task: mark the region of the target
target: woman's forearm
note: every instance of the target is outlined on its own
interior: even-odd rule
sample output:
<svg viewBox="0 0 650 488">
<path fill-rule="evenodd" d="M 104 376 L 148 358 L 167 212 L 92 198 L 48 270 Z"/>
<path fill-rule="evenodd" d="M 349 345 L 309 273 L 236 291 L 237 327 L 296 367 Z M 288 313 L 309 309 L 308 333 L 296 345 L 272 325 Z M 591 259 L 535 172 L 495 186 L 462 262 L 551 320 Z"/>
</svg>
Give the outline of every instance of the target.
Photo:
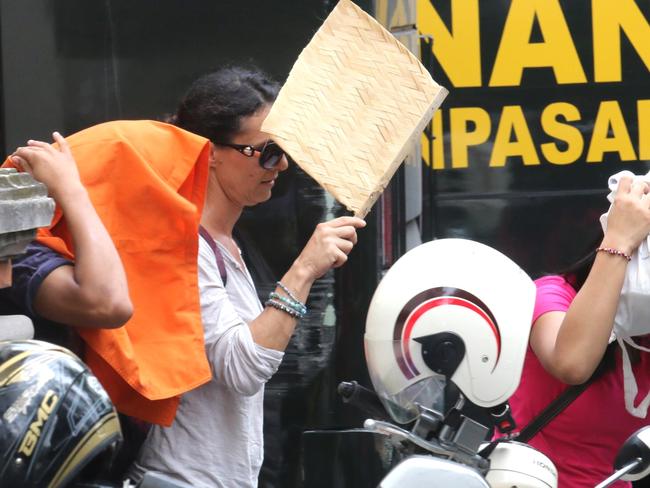
<svg viewBox="0 0 650 488">
<path fill-rule="evenodd" d="M 305 247 L 284 276 L 281 281 L 300 302 L 306 302 L 310 289 L 315 280 L 324 275 L 328 270 L 342 266 L 347 260 L 349 254 L 357 241 L 356 229 L 365 227 L 366 222 L 358 218 L 345 216 L 337 218 L 317 225 L 315 230 Z M 288 343 L 295 328 L 297 320 L 286 312 L 273 307 L 266 307 L 263 313 L 250 324 L 254 341 L 260 345 L 277 350 L 284 350 Z M 280 286 L 276 291 L 279 295 L 286 293 Z"/>
<path fill-rule="evenodd" d="M 256 343 L 264 347 L 280 351 L 285 350 L 297 324 L 297 319 L 285 312 L 271 307 L 265 307 L 264 311 L 253 321 L 249 325 L 253 339 Z M 305 303 L 314 280 L 306 269 L 296 261 L 280 280 L 301 302 Z M 278 286 L 275 292 L 281 295 L 286 293 Z"/>
<path fill-rule="evenodd" d="M 553 361 L 557 370 L 561 372 L 570 383 L 580 383 L 589 378 L 599 363 L 607 346 L 612 329 L 627 265 L 627 261 L 623 257 L 600 253 L 597 256 L 589 276 L 575 298 L 567 312 L 556 338 Z"/>
</svg>

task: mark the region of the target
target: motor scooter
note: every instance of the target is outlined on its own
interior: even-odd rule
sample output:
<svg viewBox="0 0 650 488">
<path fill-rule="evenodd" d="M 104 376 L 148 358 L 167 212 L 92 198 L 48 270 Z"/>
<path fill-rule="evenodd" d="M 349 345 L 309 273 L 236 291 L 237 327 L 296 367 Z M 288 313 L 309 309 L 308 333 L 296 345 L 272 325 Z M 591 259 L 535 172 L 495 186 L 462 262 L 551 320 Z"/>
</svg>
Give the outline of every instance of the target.
<svg viewBox="0 0 650 488">
<path fill-rule="evenodd" d="M 374 392 L 352 382 L 344 382 L 337 388 L 345 401 L 360 407 L 374 417 L 364 422 L 365 430 L 386 436 L 395 447 L 398 461 L 379 484 L 380 488 L 406 488 L 424 486 L 475 488 L 558 488 L 557 470 L 549 458 L 529 445 L 514 440 L 507 434 L 515 428 L 507 402 L 518 386 L 528 343 L 536 292 L 534 283 L 513 261 L 491 247 L 465 239 L 441 239 L 425 243 L 407 252 L 388 270 L 374 293 L 368 310 L 364 340 L 366 361 Z M 611 480 L 644 474 L 646 465 L 643 447 L 650 431 L 638 433 L 625 445 Z M 501 442 L 489 442 L 495 429 L 503 433 Z"/>
<path fill-rule="evenodd" d="M 386 409 L 382 412 L 380 399 L 370 390 L 353 381 L 340 383 L 338 392 L 345 402 L 374 416 L 364 422 L 364 429 L 387 437 L 396 449 L 398 461 L 380 483 L 379 488 L 415 487 L 417 483 L 434 486 L 478 488 L 557 488 L 557 472 L 553 464 L 546 456 L 527 445 L 515 442 L 502 442 L 486 450 L 490 444 L 486 442 L 496 419 L 491 413 L 472 405 L 461 395 L 445 413 L 418 405 L 415 420 L 406 425 L 398 425 L 388 414 Z M 399 408 L 393 404 L 390 409 Z"/>
<path fill-rule="evenodd" d="M 557 488 L 557 471 L 548 457 L 528 445 L 514 441 L 499 442 L 492 450 L 485 450 L 491 444 L 484 441 L 488 428 L 462 414 L 460 423 L 453 419 L 460 412 L 456 407 L 446 416 L 421 408 L 417 420 L 405 428 L 390 420 L 387 412 L 374 392 L 352 381 L 339 383 L 338 392 L 344 401 L 361 409 L 375 417 L 364 422 L 365 430 L 387 436 L 399 454 L 396 464 L 381 481 L 377 488 L 407 488 L 425 486 L 435 486 L 454 488 Z M 613 474 L 594 488 L 606 488 L 618 480 L 636 481 L 650 475 L 650 425 L 630 435 L 620 449 L 613 464 Z"/>
</svg>

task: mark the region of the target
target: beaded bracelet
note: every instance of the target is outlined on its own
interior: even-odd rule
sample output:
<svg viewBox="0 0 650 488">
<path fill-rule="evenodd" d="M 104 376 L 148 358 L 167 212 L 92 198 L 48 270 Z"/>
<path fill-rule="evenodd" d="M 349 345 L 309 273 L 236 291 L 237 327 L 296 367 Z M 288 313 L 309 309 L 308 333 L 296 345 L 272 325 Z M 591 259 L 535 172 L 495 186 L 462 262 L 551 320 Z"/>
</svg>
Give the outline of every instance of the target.
<svg viewBox="0 0 650 488">
<path fill-rule="evenodd" d="M 631 259 L 631 256 L 627 254 L 622 251 L 612 248 L 606 247 L 598 247 L 595 252 L 604 252 L 613 255 L 620 256 L 624 258 L 628 261 L 632 260 Z"/>
<path fill-rule="evenodd" d="M 265 302 L 265 306 L 270 306 L 284 312 L 293 317 L 297 319 L 300 319 L 305 315 L 292 308 L 286 306 L 280 302 L 270 299 Z"/>
<path fill-rule="evenodd" d="M 292 308 L 296 309 L 298 311 L 303 314 L 303 315 L 307 313 L 307 309 L 306 305 L 302 302 L 281 282 L 277 280 L 276 285 L 279 287 L 287 294 L 289 298 L 293 303 L 291 303 Z"/>
<path fill-rule="evenodd" d="M 307 313 L 307 309 L 305 305 L 301 302 L 297 302 L 289 297 L 283 296 L 275 292 L 271 292 L 269 295 L 269 299 L 274 299 L 279 300 L 284 303 L 291 308 L 304 315 Z"/>
<path fill-rule="evenodd" d="M 278 286 L 293 300 L 298 303 L 302 303 L 283 283 L 277 280 L 276 285 Z"/>
</svg>

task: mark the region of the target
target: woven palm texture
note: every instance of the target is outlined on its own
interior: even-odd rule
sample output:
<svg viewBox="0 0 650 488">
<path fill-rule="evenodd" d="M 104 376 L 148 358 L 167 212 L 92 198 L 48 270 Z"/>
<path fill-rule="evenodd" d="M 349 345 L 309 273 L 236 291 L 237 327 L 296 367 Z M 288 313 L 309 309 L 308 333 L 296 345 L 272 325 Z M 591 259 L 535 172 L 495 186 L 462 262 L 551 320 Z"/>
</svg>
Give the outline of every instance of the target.
<svg viewBox="0 0 650 488">
<path fill-rule="evenodd" d="M 448 93 L 446 89 L 437 84 L 417 58 L 374 19 L 349 0 L 340 1 L 299 56 L 262 127 L 297 163 L 307 173 L 357 216 L 364 217 L 381 194 L 413 144 L 419 142 L 420 134 Z"/>
</svg>

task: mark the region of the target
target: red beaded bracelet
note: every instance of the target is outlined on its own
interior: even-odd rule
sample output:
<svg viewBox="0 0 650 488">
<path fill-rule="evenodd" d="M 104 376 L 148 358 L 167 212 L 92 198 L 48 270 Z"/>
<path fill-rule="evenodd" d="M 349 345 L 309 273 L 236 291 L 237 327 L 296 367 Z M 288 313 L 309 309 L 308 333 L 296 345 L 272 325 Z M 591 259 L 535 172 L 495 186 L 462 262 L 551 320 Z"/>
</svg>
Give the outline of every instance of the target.
<svg viewBox="0 0 650 488">
<path fill-rule="evenodd" d="M 627 254 L 622 251 L 612 248 L 606 247 L 599 247 L 595 250 L 598 252 L 604 252 L 613 255 L 621 256 L 622 257 L 629 261 L 631 260 L 631 256 Z"/>
</svg>

